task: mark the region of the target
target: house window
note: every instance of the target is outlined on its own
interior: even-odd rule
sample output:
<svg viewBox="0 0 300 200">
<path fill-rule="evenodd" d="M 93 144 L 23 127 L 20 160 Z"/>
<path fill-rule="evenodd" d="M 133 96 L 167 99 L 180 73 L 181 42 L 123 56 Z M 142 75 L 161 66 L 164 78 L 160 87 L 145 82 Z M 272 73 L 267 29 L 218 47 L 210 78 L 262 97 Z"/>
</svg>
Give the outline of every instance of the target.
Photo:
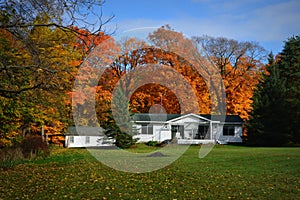
<svg viewBox="0 0 300 200">
<path fill-rule="evenodd" d="M 153 135 L 153 125 L 150 124 L 146 125 L 147 124 L 142 124 L 142 129 L 141 134 Z"/>
<path fill-rule="evenodd" d="M 74 136 L 70 136 L 70 143 L 74 143 Z"/>
<path fill-rule="evenodd" d="M 88 144 L 90 143 L 90 136 L 86 136 L 85 139 L 85 143 Z"/>
<path fill-rule="evenodd" d="M 223 136 L 234 136 L 235 134 L 235 127 L 233 126 L 228 126 L 224 125 L 223 128 Z"/>
</svg>

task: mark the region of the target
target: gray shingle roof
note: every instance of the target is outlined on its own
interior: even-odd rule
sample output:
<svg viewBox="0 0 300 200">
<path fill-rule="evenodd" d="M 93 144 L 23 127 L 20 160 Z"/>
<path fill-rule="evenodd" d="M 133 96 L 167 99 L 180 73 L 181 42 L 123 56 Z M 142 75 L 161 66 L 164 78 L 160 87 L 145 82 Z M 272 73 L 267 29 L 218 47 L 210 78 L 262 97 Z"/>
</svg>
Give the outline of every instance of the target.
<svg viewBox="0 0 300 200">
<path fill-rule="evenodd" d="M 95 127 L 85 127 L 81 126 L 79 127 L 68 127 L 66 135 L 72 135 L 87 136 L 85 135 L 92 136 L 103 136 L 104 134 L 104 132 L 102 128 L 100 127 L 101 128 Z"/>
<path fill-rule="evenodd" d="M 181 114 L 161 114 L 143 113 L 137 113 L 135 114 L 134 115 L 134 121 L 142 121 L 146 122 L 155 121 L 168 121 L 185 115 Z M 225 122 L 230 123 L 243 123 L 242 117 L 241 119 L 240 116 L 236 115 L 226 115 L 225 118 Z M 210 120 L 219 121 L 224 121 L 224 116 L 219 115 L 201 114 L 197 114 L 200 116 Z"/>
<path fill-rule="evenodd" d="M 183 115 L 179 114 L 160 114 L 144 113 L 138 113 L 134 114 L 134 121 L 143 121 L 147 122 L 154 121 L 168 121 L 172 119 L 178 118 L 179 117 Z"/>
</svg>

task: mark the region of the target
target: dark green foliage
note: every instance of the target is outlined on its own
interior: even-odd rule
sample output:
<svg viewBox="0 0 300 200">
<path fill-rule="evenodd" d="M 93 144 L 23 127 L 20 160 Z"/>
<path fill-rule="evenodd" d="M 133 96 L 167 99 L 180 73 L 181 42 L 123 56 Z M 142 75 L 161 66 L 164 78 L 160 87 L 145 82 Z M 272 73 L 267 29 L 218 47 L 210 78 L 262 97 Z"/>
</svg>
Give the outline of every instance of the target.
<svg viewBox="0 0 300 200">
<path fill-rule="evenodd" d="M 146 145 L 151 146 L 158 146 L 161 144 L 159 142 L 155 141 L 149 141 L 145 143 Z"/>
<path fill-rule="evenodd" d="M 129 110 L 129 103 L 125 96 L 125 95 L 123 91 L 120 87 L 115 91 L 113 101 L 111 105 L 111 110 L 108 110 L 108 116 L 107 116 L 105 121 L 102 126 L 105 130 L 105 134 L 107 137 L 111 137 L 115 139 L 115 145 L 121 148 L 128 148 L 136 143 L 137 139 L 133 139 L 133 135 L 135 135 L 136 131 L 133 127 L 132 119 L 132 115 Z"/>
<path fill-rule="evenodd" d="M 280 70 L 280 76 L 285 78 L 287 80 L 285 84 L 286 89 L 285 98 L 287 106 L 286 112 L 288 113 L 288 119 L 286 119 L 289 123 L 288 130 L 292 137 L 292 142 L 296 143 L 300 143 L 300 37 L 296 36 L 290 38 L 286 41 L 284 49 L 282 53 L 281 52 L 281 57 L 279 62 Z"/>
<path fill-rule="evenodd" d="M 264 74 L 263 79 L 259 83 L 254 93 L 252 106 L 253 108 L 247 126 L 248 134 L 247 143 L 251 145 L 266 146 L 276 146 L 285 144 L 288 140 L 287 131 L 287 126 L 286 121 L 281 118 L 285 118 L 285 88 L 284 83 L 285 81 L 280 78 L 279 75 L 278 65 L 272 65 L 267 68 L 269 75 Z"/>
<path fill-rule="evenodd" d="M 268 56 L 268 64 L 271 65 L 275 63 L 275 61 L 274 57 L 272 50 Z"/>
<path fill-rule="evenodd" d="M 246 142 L 251 145 L 264 146 L 278 146 L 293 143 L 300 143 L 300 96 L 300 37 L 296 36 L 289 39 L 286 43 L 283 52 L 280 54 L 278 62 L 274 60 L 272 53 L 268 56 L 269 64 L 267 67 L 267 72 L 260 81 L 253 95 L 252 111 L 248 122 L 246 126 L 247 128 L 247 135 Z"/>
</svg>

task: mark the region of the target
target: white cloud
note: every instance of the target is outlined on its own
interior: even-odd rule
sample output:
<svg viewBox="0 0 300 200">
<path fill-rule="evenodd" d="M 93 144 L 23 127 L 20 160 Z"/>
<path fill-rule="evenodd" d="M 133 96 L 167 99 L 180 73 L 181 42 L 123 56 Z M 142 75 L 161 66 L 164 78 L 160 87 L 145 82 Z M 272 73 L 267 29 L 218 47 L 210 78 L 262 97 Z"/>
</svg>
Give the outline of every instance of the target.
<svg viewBox="0 0 300 200">
<path fill-rule="evenodd" d="M 222 13 L 222 12 L 218 15 L 207 18 L 199 18 L 187 16 L 175 19 L 167 20 L 138 19 L 118 21 L 120 31 L 129 30 L 129 29 L 147 27 L 159 27 L 163 25 L 170 24 L 172 28 L 189 36 L 199 35 L 199 36 L 204 34 L 214 36 L 220 36 L 237 39 L 238 40 L 250 40 L 257 41 L 260 43 L 274 43 L 275 47 L 274 51 L 280 51 L 281 49 L 282 42 L 292 35 L 298 35 L 300 32 L 300 1 L 296 0 L 291 0 L 289 1 L 281 2 L 250 10 L 244 13 L 240 11 L 236 13 L 232 12 Z M 247 4 L 243 4 L 239 9 L 244 10 L 241 8 Z M 204 2 L 207 0 L 193 0 Z"/>
<path fill-rule="evenodd" d="M 268 41 L 283 40 L 292 35 L 293 34 L 300 34 L 300 1 L 286 1 L 288 2 L 279 3 L 256 9 L 246 13 L 238 13 L 240 14 L 231 13 L 217 16 L 207 19 L 198 19 L 194 18 L 174 21 L 174 23 L 188 31 L 193 33 L 202 32 L 209 35 L 220 36 L 233 37 L 237 39 L 249 39 L 263 41 Z"/>
</svg>

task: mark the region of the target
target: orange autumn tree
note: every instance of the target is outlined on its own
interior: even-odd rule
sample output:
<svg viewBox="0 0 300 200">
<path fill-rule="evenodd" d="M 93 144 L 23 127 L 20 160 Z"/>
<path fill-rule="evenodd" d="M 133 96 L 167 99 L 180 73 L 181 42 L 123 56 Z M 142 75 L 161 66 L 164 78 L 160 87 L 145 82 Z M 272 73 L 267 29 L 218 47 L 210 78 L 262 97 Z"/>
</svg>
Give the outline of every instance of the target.
<svg viewBox="0 0 300 200">
<path fill-rule="evenodd" d="M 154 105 L 159 104 L 163 106 L 167 113 L 185 113 L 189 112 L 204 113 L 210 113 L 212 109 L 217 103 L 212 101 L 209 88 L 220 87 L 220 84 L 213 85 L 210 81 L 214 81 L 219 77 L 210 74 L 206 67 L 214 67 L 221 76 L 226 94 L 226 113 L 240 115 L 243 119 L 247 119 L 251 101 L 252 92 L 257 83 L 258 79 L 263 68 L 262 62 L 264 57 L 265 51 L 262 47 L 255 43 L 251 42 L 240 42 L 223 38 L 200 37 L 194 38 L 193 43 L 184 37 L 182 33 L 175 32 L 168 26 L 158 29 L 149 35 L 150 44 L 134 38 L 125 38 L 121 43 L 117 44 L 119 52 L 108 68 L 106 68 L 100 79 L 97 89 L 97 104 L 96 108 L 99 121 L 105 119 L 106 111 L 110 109 L 110 104 L 113 91 L 120 82 L 130 102 L 131 111 L 140 113 L 149 112 Z M 182 95 L 182 98 L 178 98 L 175 88 L 185 87 L 187 83 L 192 89 L 188 91 L 195 94 L 194 99 L 190 101 L 191 95 Z M 191 108 L 182 108 L 183 102 L 189 102 L 196 103 L 197 106 L 191 105 Z M 200 44 L 205 53 L 197 49 Z M 184 80 L 181 82 L 171 82 L 178 79 Z M 195 53 L 194 48 L 200 51 Z M 201 65 L 201 67 L 196 68 L 196 65 Z M 197 107 L 198 105 L 198 110 L 191 109 Z M 161 77 L 166 77 L 163 81 Z"/>
<path fill-rule="evenodd" d="M 209 96 L 207 88 L 202 78 L 191 65 L 191 64 L 180 56 L 174 53 L 166 52 L 160 49 L 149 48 L 145 57 L 148 63 L 156 66 L 150 67 L 149 71 L 145 71 L 145 73 L 150 73 L 152 77 L 145 77 L 143 81 L 147 82 L 147 78 L 156 84 L 148 84 L 147 87 L 143 87 L 145 91 L 139 90 L 131 97 L 132 102 L 140 98 L 136 95 L 143 93 L 152 96 L 147 102 L 152 102 L 146 109 L 148 111 L 153 104 L 162 104 L 168 113 L 175 113 L 206 112 L 210 109 L 209 100 Z M 146 108 L 140 108 L 134 107 L 138 110 Z M 208 103 L 205 102 L 206 99 Z"/>
<path fill-rule="evenodd" d="M 147 84 L 139 88 L 135 91 L 131 97 L 131 101 L 130 101 L 132 108 L 132 112 L 139 113 L 149 113 L 150 109 L 155 105 L 159 105 L 165 109 L 163 110 L 167 113 L 180 113 L 181 111 L 180 104 L 178 99 L 172 90 L 169 89 L 161 85 L 152 83 L 153 84 Z M 160 110 L 155 110 L 156 112 L 160 112 Z"/>
<path fill-rule="evenodd" d="M 148 38 L 151 44 L 158 48 L 163 49 L 164 54 L 162 57 L 163 63 L 172 67 L 178 72 L 184 76 L 188 83 L 193 89 L 196 96 L 196 98 L 192 100 L 194 103 L 198 104 L 199 109 L 190 112 L 203 113 L 210 113 L 213 107 L 217 105 L 211 98 L 211 92 L 212 86 L 211 81 L 213 76 L 208 76 L 215 70 L 207 69 L 211 66 L 207 61 L 198 51 L 193 42 L 193 41 L 185 37 L 182 33 L 175 31 L 168 25 L 166 25 L 149 34 Z"/>
<path fill-rule="evenodd" d="M 76 68 L 76 76 L 74 76 L 76 83 L 80 85 L 80 90 L 75 91 L 68 91 L 69 97 L 68 105 L 73 106 L 73 112 L 81 113 L 80 119 L 77 123 L 83 126 L 94 125 L 98 123 L 90 118 L 92 118 L 89 114 L 89 110 L 96 109 L 90 102 L 90 97 L 94 95 L 95 92 L 97 92 L 98 105 L 106 105 L 102 103 L 105 102 L 109 99 L 110 93 L 104 92 L 106 91 L 102 87 L 106 88 L 106 85 L 110 85 L 110 83 L 105 82 L 103 86 L 97 84 L 103 80 L 108 81 L 112 80 L 110 73 L 103 73 L 102 79 L 99 75 L 105 67 L 100 64 L 104 62 L 111 63 L 110 57 L 113 57 L 119 50 L 112 37 L 101 32 L 97 34 L 92 34 L 86 30 L 79 30 L 75 28 L 76 31 L 80 33 L 78 36 L 74 45 L 74 49 L 79 51 L 81 57 L 78 59 L 73 61 Z M 96 62 L 100 60 L 103 62 Z"/>
<path fill-rule="evenodd" d="M 13 141 L 19 141 L 27 134 L 40 134 L 43 126 L 45 135 L 54 135 L 64 133 L 68 125 L 72 125 L 71 107 L 72 89 L 75 77 L 84 57 L 88 54 L 90 49 L 110 37 L 101 33 L 97 34 L 93 34 L 85 30 L 74 28 L 78 33 L 77 37 L 75 32 L 67 34 L 64 30 L 58 29 L 52 29 L 48 27 L 35 27 L 28 36 L 31 42 L 39 50 L 39 56 L 32 55 L 30 51 L 24 47 L 23 43 L 15 39 L 12 35 L 5 31 L 1 31 L 0 38 L 6 38 L 7 43 L 3 47 L 5 51 L 1 56 L 10 59 L 11 63 L 7 62 L 8 70 L 1 70 L 0 74 L 1 78 L 1 108 L 10 108 L 0 110 L 0 115 L 3 122 L 6 118 L 6 128 L 0 131 L 0 146 L 11 146 Z M 82 100 L 81 104 L 85 103 L 83 94 L 77 97 Z M 39 65 L 35 65 L 36 60 L 39 60 Z M 7 111 L 12 112 L 12 115 L 8 115 Z M 12 97 L 15 101 L 9 101 Z"/>
<path fill-rule="evenodd" d="M 1 54 L 2 60 L 4 64 L 0 71 L 1 83 L 1 107 L 9 109 L 14 115 L 7 115 L 6 110 L 0 109 L 7 121 L 7 126 L 6 130 L 0 133 L 2 141 L 7 141 L 2 146 L 9 146 L 14 143 L 16 144 L 27 134 L 40 134 L 43 126 L 46 134 L 54 134 L 61 133 L 68 123 L 67 115 L 68 110 L 65 106 L 66 96 L 65 91 L 70 89 L 72 85 L 71 80 L 73 69 L 70 65 L 74 55 L 72 52 L 72 44 L 75 38 L 72 34 L 68 35 L 64 30 L 52 28 L 44 26 L 33 27 L 27 36 L 27 40 L 30 44 L 29 48 L 26 43 L 4 30 L 0 29 L 2 33 L 7 33 L 9 39 L 7 50 Z M 45 16 L 36 19 L 36 23 L 44 23 L 49 19 Z M 9 125 L 10 120 L 14 125 Z M 8 58 L 9 62 L 4 61 Z M 13 134 L 13 137 L 8 135 Z"/>
<path fill-rule="evenodd" d="M 226 88 L 226 94 L 227 114 L 236 114 L 245 120 L 247 120 L 251 109 L 251 105 L 252 101 L 251 98 L 261 75 L 261 69 L 257 70 L 255 66 L 250 67 L 247 62 L 246 63 L 240 64 L 238 69 L 233 67 L 230 65 L 226 66 L 227 75 L 224 79 L 224 83 Z"/>
<path fill-rule="evenodd" d="M 77 75 L 78 70 L 82 63 L 82 61 L 93 47 L 110 37 L 101 32 L 94 34 L 86 30 L 73 27 L 73 32 L 68 33 L 59 29 L 53 29 L 53 31 L 47 27 L 41 27 L 33 31 L 32 35 L 32 39 L 37 41 L 38 44 L 45 45 L 49 40 L 54 43 L 53 47 L 49 47 L 49 43 L 47 48 L 41 48 L 41 51 L 45 56 L 41 58 L 46 62 L 55 63 L 52 67 L 55 72 L 55 75 L 48 77 L 43 77 L 44 81 L 50 78 L 49 85 L 54 85 L 54 87 L 48 86 L 47 90 L 44 90 L 39 97 L 39 100 L 44 103 L 39 104 L 37 103 L 39 111 L 43 113 L 40 119 L 44 127 L 44 133 L 47 135 L 60 135 L 65 132 L 67 127 L 73 124 L 71 115 L 72 113 L 71 107 L 72 97 L 72 91 L 75 78 Z M 37 132 L 41 131 L 41 126 L 31 126 L 31 130 Z M 77 96 L 82 104 L 86 103 L 83 95 Z M 55 137 L 51 137 L 55 140 L 63 140 L 63 138 Z M 55 38 L 60 38 L 56 42 Z M 87 84 L 87 86 L 87 92 L 89 89 Z"/>
<path fill-rule="evenodd" d="M 104 94 L 109 97 L 106 98 L 107 101 L 106 108 L 101 108 L 101 106 L 97 106 L 97 116 L 104 116 L 105 110 L 109 109 L 109 104 L 112 92 L 120 79 L 123 79 L 123 87 L 127 96 L 130 100 L 132 111 L 137 112 L 148 112 L 151 107 L 155 104 L 163 104 L 167 113 L 182 113 L 195 112 L 194 108 L 198 106 L 197 112 L 206 113 L 210 111 L 210 97 L 206 85 L 201 76 L 192 66 L 189 62 L 179 55 L 175 53 L 166 51 L 159 48 L 155 48 L 133 38 L 128 38 L 124 41 L 124 45 L 120 45 L 120 49 L 126 51 L 118 57 L 115 60 L 102 76 L 97 91 L 98 101 L 98 105 L 104 105 L 99 102 L 105 100 Z M 173 88 L 181 88 L 185 88 L 189 84 L 191 93 L 195 93 L 194 98 L 189 92 L 182 96 L 179 100 L 174 93 Z M 180 100 L 183 106 L 188 104 L 183 102 L 189 102 L 188 106 L 180 107 Z M 185 92 L 184 89 L 181 92 L 177 91 L 179 94 Z M 100 122 L 104 117 L 99 117 Z M 162 80 L 163 84 L 159 84 Z M 131 50 L 132 46 L 135 49 Z M 154 75 L 149 77 L 149 74 Z"/>
<path fill-rule="evenodd" d="M 0 19 L 0 89 L 0 119 L 5 125 L 0 127 L 0 146 L 8 146 L 18 144 L 24 135 L 29 133 L 36 134 L 41 134 L 41 130 L 44 124 L 45 132 L 52 133 L 64 133 L 64 128 L 70 123 L 69 119 L 70 110 L 65 103 L 68 99 L 66 92 L 71 90 L 73 83 L 73 78 L 77 69 L 76 67 L 85 56 L 82 52 L 86 52 L 93 47 L 94 43 L 91 39 L 95 35 L 100 34 L 104 24 L 108 23 L 112 17 L 104 20 L 99 12 L 92 12 L 93 9 L 101 8 L 103 2 L 98 0 L 78 1 L 60 1 L 60 3 L 55 3 L 52 1 L 5 1 L 1 2 Z M 86 46 L 79 51 L 79 48 L 74 48 L 74 43 L 78 43 L 80 47 Z M 88 29 L 92 31 L 87 34 L 81 31 Z M 91 42 L 82 41 L 86 36 Z M 74 28 L 74 24 L 81 27 L 78 29 Z M 93 23 L 86 20 L 93 18 Z"/>
<path fill-rule="evenodd" d="M 266 50 L 258 44 L 254 42 L 241 42 L 231 39 L 220 37 L 215 38 L 208 36 L 203 36 L 201 37 L 193 37 L 194 41 L 205 50 L 207 54 L 218 68 L 223 80 L 226 94 L 226 113 L 239 115 L 241 117 L 245 120 L 247 120 L 251 107 L 251 98 L 253 94 L 253 91 L 257 84 L 263 70 L 263 62 L 267 54 Z"/>
</svg>

